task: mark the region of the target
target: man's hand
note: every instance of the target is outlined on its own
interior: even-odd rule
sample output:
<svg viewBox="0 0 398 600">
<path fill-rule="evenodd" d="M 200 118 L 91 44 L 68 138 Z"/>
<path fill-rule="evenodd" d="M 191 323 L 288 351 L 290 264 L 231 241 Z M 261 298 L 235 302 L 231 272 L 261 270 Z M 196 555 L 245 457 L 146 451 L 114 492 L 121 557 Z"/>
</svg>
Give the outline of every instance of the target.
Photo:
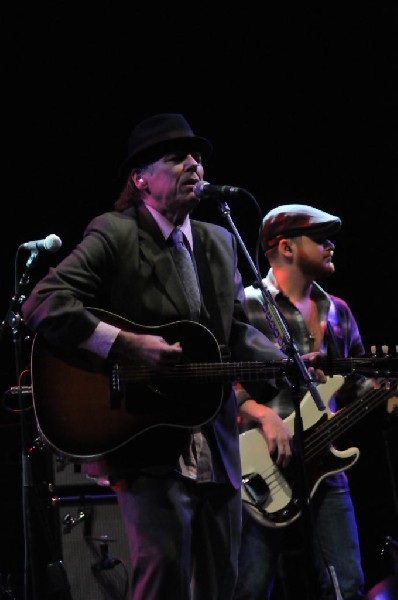
<svg viewBox="0 0 398 600">
<path fill-rule="evenodd" d="M 134 362 L 160 371 L 169 368 L 180 360 L 182 355 L 182 349 L 180 343 L 169 344 L 161 336 L 144 334 L 137 334 L 130 332 L 120 331 L 111 349 L 109 356 L 110 360 L 118 360 L 124 363 L 129 362 Z"/>
<path fill-rule="evenodd" d="M 264 405 L 258 403 L 252 399 L 247 399 L 239 408 L 239 416 L 242 421 L 256 421 L 261 429 L 267 443 L 269 452 L 276 465 L 284 467 L 289 464 L 292 454 L 292 438 L 290 430 L 284 422 L 273 409 Z"/>
<path fill-rule="evenodd" d="M 300 356 L 306 364 L 308 372 L 309 372 L 313 380 L 317 383 L 327 383 L 327 378 L 322 369 L 316 368 L 310 365 L 312 361 L 315 365 L 317 359 L 321 354 L 318 352 L 313 352 Z"/>
</svg>

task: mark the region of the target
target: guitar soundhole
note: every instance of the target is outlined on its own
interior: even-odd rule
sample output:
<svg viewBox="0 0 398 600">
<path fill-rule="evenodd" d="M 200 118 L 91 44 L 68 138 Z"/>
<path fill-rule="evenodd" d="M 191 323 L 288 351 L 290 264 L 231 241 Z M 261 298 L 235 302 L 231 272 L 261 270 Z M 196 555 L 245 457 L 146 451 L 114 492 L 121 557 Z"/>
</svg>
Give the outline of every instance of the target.
<svg viewBox="0 0 398 600">
<path fill-rule="evenodd" d="M 242 478 L 242 482 L 245 490 L 250 498 L 252 499 L 256 506 L 260 506 L 264 504 L 269 496 L 270 493 L 269 488 L 265 480 L 260 475 L 256 473 L 251 473 L 253 474 L 246 475 Z"/>
</svg>

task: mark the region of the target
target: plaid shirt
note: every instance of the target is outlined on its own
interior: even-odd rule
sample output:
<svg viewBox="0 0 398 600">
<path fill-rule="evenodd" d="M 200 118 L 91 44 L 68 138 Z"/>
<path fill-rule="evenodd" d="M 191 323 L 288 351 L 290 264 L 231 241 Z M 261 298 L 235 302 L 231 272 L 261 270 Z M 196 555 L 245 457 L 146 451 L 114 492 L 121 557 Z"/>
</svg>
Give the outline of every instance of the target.
<svg viewBox="0 0 398 600">
<path fill-rule="evenodd" d="M 343 358 L 360 356 L 364 354 L 364 348 L 356 321 L 347 303 L 340 298 L 328 294 L 314 281 L 310 294 L 316 305 L 324 333 L 320 350 L 323 355 L 328 352 L 330 356 Z M 311 337 L 302 314 L 283 292 L 279 290 L 271 268 L 263 282 L 269 291 L 286 322 L 289 330 L 301 355 L 312 351 Z M 275 344 L 279 345 L 267 318 L 266 312 L 263 307 L 262 291 L 249 285 L 245 290 L 249 318 L 252 324 L 271 339 L 275 339 Z M 283 419 L 292 412 L 293 406 L 290 395 L 290 390 L 284 390 L 273 399 L 267 402 Z"/>
<path fill-rule="evenodd" d="M 328 294 L 314 281 L 310 294 L 316 305 L 324 333 L 320 350 L 322 354 L 327 352 L 329 356 L 343 358 L 360 356 L 364 354 L 364 348 L 356 321 L 346 302 L 339 298 Z M 301 355 L 311 352 L 312 341 L 311 336 L 301 313 L 285 294 L 277 288 L 277 283 L 271 268 L 263 282 L 272 296 L 280 312 L 286 321 L 287 327 Z M 249 318 L 252 324 L 270 338 L 275 340 L 275 345 L 281 345 L 274 334 L 275 329 L 270 326 L 264 306 L 261 290 L 249 285 L 245 290 Z M 291 388 L 287 387 L 279 392 L 274 398 L 266 400 L 266 404 L 272 408 L 283 420 L 294 411 Z M 327 477 L 323 480 L 325 484 L 344 489 L 349 487 L 344 471 Z M 329 400 L 328 406 L 332 411 L 336 409 L 336 403 L 347 400 L 344 396 L 345 383 L 334 397 Z M 347 387 L 349 396 L 356 390 L 356 384 Z M 308 391 L 304 383 L 301 390 L 303 396 Z M 242 400 L 247 396 L 246 392 L 242 391 Z M 239 391 L 237 397 L 239 403 Z"/>
</svg>

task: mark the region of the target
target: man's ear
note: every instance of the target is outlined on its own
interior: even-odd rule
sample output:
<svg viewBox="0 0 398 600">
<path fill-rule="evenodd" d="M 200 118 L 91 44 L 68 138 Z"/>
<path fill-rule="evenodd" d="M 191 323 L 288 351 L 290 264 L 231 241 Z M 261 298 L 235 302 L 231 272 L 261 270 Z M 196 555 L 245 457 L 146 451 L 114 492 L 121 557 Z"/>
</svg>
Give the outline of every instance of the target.
<svg viewBox="0 0 398 600">
<path fill-rule="evenodd" d="M 138 172 L 133 172 L 135 173 L 132 173 L 131 177 L 135 185 L 138 189 L 143 189 L 147 186 L 145 178 Z"/>
<path fill-rule="evenodd" d="M 285 256 L 291 256 L 292 254 L 292 240 L 288 238 L 283 238 L 279 240 L 278 247 L 280 253 Z"/>
</svg>

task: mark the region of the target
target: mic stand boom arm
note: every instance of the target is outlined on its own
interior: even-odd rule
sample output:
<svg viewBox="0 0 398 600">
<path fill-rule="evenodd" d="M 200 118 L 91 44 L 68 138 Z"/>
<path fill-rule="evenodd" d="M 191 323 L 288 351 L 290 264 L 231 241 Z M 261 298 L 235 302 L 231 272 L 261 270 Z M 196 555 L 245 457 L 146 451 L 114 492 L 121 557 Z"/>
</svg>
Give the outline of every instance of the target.
<svg viewBox="0 0 398 600">
<path fill-rule="evenodd" d="M 305 384 L 311 395 L 319 411 L 325 410 L 325 406 L 319 392 L 310 375 L 301 357 L 297 346 L 291 336 L 270 292 L 265 288 L 260 275 L 230 215 L 230 209 L 227 203 L 222 200 L 218 200 L 218 207 L 221 213 L 227 220 L 252 270 L 255 277 L 256 285 L 260 290 L 262 294 L 264 304 L 263 305 L 268 323 L 279 343 L 283 352 L 295 362 L 302 380 Z"/>
</svg>

